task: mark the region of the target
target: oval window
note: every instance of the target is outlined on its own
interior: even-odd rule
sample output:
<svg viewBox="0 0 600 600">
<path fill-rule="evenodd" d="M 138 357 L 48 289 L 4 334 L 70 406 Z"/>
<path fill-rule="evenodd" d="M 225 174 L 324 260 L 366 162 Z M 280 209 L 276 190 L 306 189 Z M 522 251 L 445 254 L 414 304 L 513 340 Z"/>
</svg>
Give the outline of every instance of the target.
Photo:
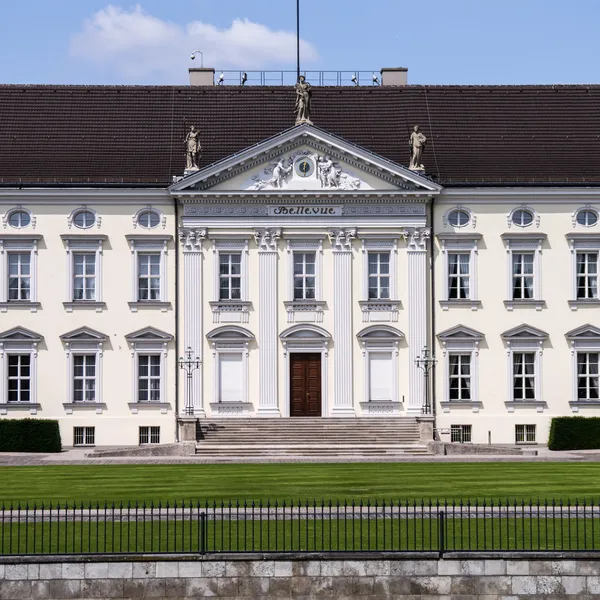
<svg viewBox="0 0 600 600">
<path fill-rule="evenodd" d="M 73 221 L 76 227 L 84 229 L 89 228 L 93 226 L 96 220 L 95 214 L 91 211 L 87 210 L 83 210 L 75 214 Z"/>
<path fill-rule="evenodd" d="M 459 209 L 451 211 L 448 216 L 448 221 L 451 226 L 456 227 L 461 227 L 465 226 L 469 223 L 470 219 L 470 215 L 467 211 Z"/>
<path fill-rule="evenodd" d="M 10 226 L 16 228 L 24 228 L 28 226 L 31 222 L 31 218 L 28 212 L 21 210 L 16 210 L 10 214 L 8 221 Z"/>
<path fill-rule="evenodd" d="M 532 212 L 528 210 L 522 209 L 518 209 L 513 212 L 512 217 L 512 222 L 516 225 L 521 227 L 525 227 L 530 225 L 533 221 L 534 217 Z"/>
<path fill-rule="evenodd" d="M 154 228 L 158 226 L 160 221 L 159 215 L 156 212 L 148 210 L 150 211 L 145 211 L 139 214 L 138 219 L 138 223 L 141 227 L 148 228 Z"/>
<path fill-rule="evenodd" d="M 597 224 L 598 220 L 598 215 L 595 211 L 587 209 L 583 209 L 585 210 L 580 210 L 577 214 L 577 223 L 580 225 L 589 227 Z"/>
</svg>

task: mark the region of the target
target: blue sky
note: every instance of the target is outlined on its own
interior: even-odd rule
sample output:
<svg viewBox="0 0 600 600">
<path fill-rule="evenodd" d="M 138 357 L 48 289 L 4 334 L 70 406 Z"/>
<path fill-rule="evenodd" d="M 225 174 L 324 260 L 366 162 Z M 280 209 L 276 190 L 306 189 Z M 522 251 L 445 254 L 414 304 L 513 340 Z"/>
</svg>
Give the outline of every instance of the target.
<svg viewBox="0 0 600 600">
<path fill-rule="evenodd" d="M 600 83 L 599 0 L 367 0 L 302 0 L 303 68 L 314 70 L 378 70 L 384 66 L 408 66 L 410 83 L 499 84 Z M 187 82 L 187 67 L 199 65 L 188 60 L 190 51 L 197 48 L 205 51 L 205 62 L 217 68 L 240 69 L 295 69 L 295 0 L 140 0 L 136 3 L 119 0 L 2 0 L 0 27 L 0 83 L 95 83 L 170 84 Z"/>
</svg>

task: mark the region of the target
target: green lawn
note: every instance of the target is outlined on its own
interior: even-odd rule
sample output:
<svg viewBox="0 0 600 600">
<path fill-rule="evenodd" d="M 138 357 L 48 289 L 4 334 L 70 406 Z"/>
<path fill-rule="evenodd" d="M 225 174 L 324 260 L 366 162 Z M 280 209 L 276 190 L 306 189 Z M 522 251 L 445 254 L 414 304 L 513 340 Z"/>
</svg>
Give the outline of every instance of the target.
<svg viewBox="0 0 600 600">
<path fill-rule="evenodd" d="M 0 504 L 14 502 L 164 501 L 245 499 L 249 500 L 300 499 L 427 499 L 432 498 L 461 499 L 577 499 L 600 500 L 600 463 L 364 463 L 356 464 L 174 465 L 109 465 L 0 467 Z"/>
</svg>

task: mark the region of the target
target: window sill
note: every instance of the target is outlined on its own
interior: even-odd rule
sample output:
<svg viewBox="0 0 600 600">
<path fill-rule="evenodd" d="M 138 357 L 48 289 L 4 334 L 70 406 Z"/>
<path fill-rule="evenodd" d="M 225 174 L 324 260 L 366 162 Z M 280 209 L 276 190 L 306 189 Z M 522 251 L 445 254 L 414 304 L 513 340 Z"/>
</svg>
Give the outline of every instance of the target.
<svg viewBox="0 0 600 600">
<path fill-rule="evenodd" d="M 479 412 L 479 409 L 483 407 L 483 403 L 480 401 L 441 401 L 440 405 L 444 413 L 449 413 L 451 408 L 471 408 L 474 413 Z"/>
<path fill-rule="evenodd" d="M 323 323 L 323 312 L 326 307 L 326 302 L 317 300 L 295 300 L 293 301 L 285 301 L 284 305 L 286 309 L 288 317 L 288 323 L 306 322 Z"/>
<path fill-rule="evenodd" d="M 209 302 L 213 315 L 213 323 L 249 323 L 249 312 L 251 308 L 251 302 L 238 300 L 220 300 Z"/>
<path fill-rule="evenodd" d="M 16 402 L 12 403 L 0 403 L 0 415 L 6 415 L 8 411 L 17 410 L 29 410 L 32 415 L 37 414 L 37 410 L 41 408 L 41 404 L 37 403 L 23 402 Z"/>
<path fill-rule="evenodd" d="M 546 308 L 546 302 L 542 300 L 530 299 L 525 299 L 521 300 L 505 300 L 504 303 L 506 310 L 511 311 L 515 308 L 535 308 L 535 310 L 540 311 L 544 308 Z"/>
<path fill-rule="evenodd" d="M 228 416 L 238 416 L 253 412 L 253 404 L 249 402 L 212 402 L 210 405 L 212 412 L 217 415 Z"/>
<path fill-rule="evenodd" d="M 600 408 L 600 400 L 579 400 L 575 401 L 570 401 L 569 404 L 573 413 L 579 412 L 579 408 L 593 408 L 597 409 Z"/>
<path fill-rule="evenodd" d="M 170 408 L 170 403 L 166 402 L 136 402 L 127 404 L 132 413 L 133 414 L 137 414 L 140 409 L 143 410 L 147 409 L 150 410 L 160 410 L 161 414 L 166 414 Z"/>
<path fill-rule="evenodd" d="M 452 308 L 469 308 L 473 311 L 478 310 L 482 305 L 481 301 L 477 300 L 463 299 L 449 299 L 447 300 L 440 300 L 439 303 L 442 309 L 446 311 Z"/>
<path fill-rule="evenodd" d="M 33 313 L 37 312 L 38 308 L 41 306 L 41 302 L 21 301 L 12 301 L 8 302 L 0 302 L 0 312 L 6 312 L 10 309 L 29 309 Z"/>
<path fill-rule="evenodd" d="M 74 309 L 78 310 L 83 309 L 94 309 L 98 312 L 102 312 L 106 307 L 106 302 L 86 301 L 73 301 L 71 302 L 62 302 L 66 312 L 73 312 Z"/>
<path fill-rule="evenodd" d="M 63 403 L 66 414 L 72 414 L 74 410 L 95 410 L 96 414 L 101 414 L 106 408 L 106 404 L 97 402 L 78 402 L 76 403 Z"/>
<path fill-rule="evenodd" d="M 363 414 L 369 416 L 385 416 L 395 414 L 399 414 L 402 409 L 403 405 L 400 401 L 384 400 L 385 401 L 378 400 L 376 401 L 372 401 L 360 402 L 360 404 Z"/>
<path fill-rule="evenodd" d="M 155 309 L 160 308 L 162 312 L 167 312 L 171 307 L 171 302 L 153 301 L 138 301 L 136 302 L 129 302 L 128 304 L 132 312 L 136 312 L 140 309 Z"/>
<path fill-rule="evenodd" d="M 515 408 L 536 408 L 536 412 L 543 412 L 544 408 L 547 408 L 547 404 L 545 401 L 529 400 L 519 400 L 517 401 L 505 401 L 505 405 L 509 413 L 510 412 L 514 412 Z"/>
<path fill-rule="evenodd" d="M 569 300 L 568 303 L 569 307 L 574 311 L 578 310 L 578 308 L 588 307 L 589 306 L 597 308 L 600 304 L 600 299 L 580 299 L 576 300 Z"/>
<path fill-rule="evenodd" d="M 363 322 L 398 322 L 398 312 L 402 307 L 401 300 L 385 300 L 369 300 L 359 301 L 359 306 L 361 307 L 363 318 Z"/>
</svg>

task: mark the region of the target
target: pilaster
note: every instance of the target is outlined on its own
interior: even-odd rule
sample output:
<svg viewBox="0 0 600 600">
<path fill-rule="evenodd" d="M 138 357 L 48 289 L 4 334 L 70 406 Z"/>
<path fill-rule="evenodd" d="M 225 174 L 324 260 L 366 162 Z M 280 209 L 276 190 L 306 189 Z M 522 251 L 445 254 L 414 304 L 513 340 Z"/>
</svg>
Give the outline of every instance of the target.
<svg viewBox="0 0 600 600">
<path fill-rule="evenodd" d="M 408 290 L 410 295 L 408 299 L 408 313 L 409 377 L 409 395 L 407 413 L 413 415 L 421 415 L 425 400 L 425 391 L 424 374 L 415 361 L 427 344 L 427 316 L 428 312 L 427 289 L 427 275 L 428 271 L 427 256 L 427 241 L 430 236 L 430 229 L 412 229 L 403 233 L 407 243 L 408 263 Z"/>
<path fill-rule="evenodd" d="M 352 327 L 352 242 L 356 235 L 356 229 L 336 229 L 328 231 L 332 246 L 334 269 L 334 301 L 333 305 L 334 327 L 334 396 L 332 410 L 332 414 L 338 416 L 356 416 L 353 401 L 353 350 Z"/>
<path fill-rule="evenodd" d="M 194 415 L 204 417 L 205 415 L 203 399 L 203 315 L 202 277 L 203 267 L 202 242 L 206 236 L 206 229 L 192 229 L 182 228 L 178 231 L 183 254 L 183 269 L 184 281 L 183 285 L 184 303 L 183 317 L 184 323 L 183 348 L 179 348 L 182 356 L 189 346 L 192 350 L 192 355 L 200 359 L 200 368 L 193 371 L 191 389 L 187 386 L 187 380 L 184 380 L 182 387 L 184 391 L 184 403 L 178 407 L 182 415 L 190 402 L 189 394 L 191 393 L 191 402 L 194 408 Z"/>
<path fill-rule="evenodd" d="M 278 362 L 277 309 L 278 241 L 281 236 L 281 230 L 274 228 L 261 228 L 255 230 L 255 238 L 258 246 L 259 264 L 259 332 L 258 338 L 259 352 L 259 397 L 257 412 L 259 416 L 280 416 L 280 410 L 278 404 Z"/>
</svg>

